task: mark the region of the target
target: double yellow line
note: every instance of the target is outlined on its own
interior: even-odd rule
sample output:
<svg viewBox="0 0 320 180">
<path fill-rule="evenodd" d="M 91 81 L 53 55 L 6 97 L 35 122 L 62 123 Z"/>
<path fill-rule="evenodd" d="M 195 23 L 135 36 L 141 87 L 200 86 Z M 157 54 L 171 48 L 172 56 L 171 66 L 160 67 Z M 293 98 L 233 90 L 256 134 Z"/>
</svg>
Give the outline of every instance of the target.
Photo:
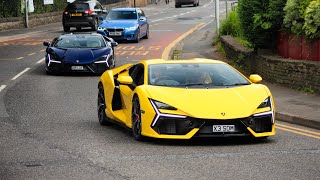
<svg viewBox="0 0 320 180">
<path fill-rule="evenodd" d="M 310 137 L 318 139 L 320 139 L 320 132 L 316 132 L 307 130 L 294 127 L 281 124 L 277 123 L 276 124 L 276 128 L 284 131 L 290 132 L 301 135 Z"/>
</svg>

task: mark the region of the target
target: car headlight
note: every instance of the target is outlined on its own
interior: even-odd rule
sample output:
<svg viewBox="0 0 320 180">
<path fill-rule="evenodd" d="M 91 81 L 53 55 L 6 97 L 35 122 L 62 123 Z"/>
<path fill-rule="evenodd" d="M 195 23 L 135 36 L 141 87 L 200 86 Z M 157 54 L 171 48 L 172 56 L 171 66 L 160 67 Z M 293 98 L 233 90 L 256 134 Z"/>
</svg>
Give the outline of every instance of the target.
<svg viewBox="0 0 320 180">
<path fill-rule="evenodd" d="M 133 27 L 125 28 L 125 30 L 129 30 L 132 31 L 137 29 L 137 26 L 135 26 Z"/>
<path fill-rule="evenodd" d="M 96 61 L 93 63 L 106 63 L 109 68 L 108 59 L 109 61 L 110 55 L 108 54 L 106 55 L 105 55 L 101 57 Z"/>
<path fill-rule="evenodd" d="M 106 30 L 108 28 L 98 27 L 98 30 Z"/>
<path fill-rule="evenodd" d="M 271 119 L 273 124 L 275 122 L 274 115 L 274 109 L 273 109 L 271 97 L 269 97 L 265 99 L 258 107 L 258 109 L 260 108 L 264 108 L 269 107 L 270 109 L 270 111 L 263 112 L 259 113 L 253 115 L 253 117 L 257 117 L 262 116 L 271 115 Z"/>
<path fill-rule="evenodd" d="M 266 98 L 258 107 L 259 108 L 263 108 L 270 107 L 271 109 L 271 102 L 270 97 Z"/>
<path fill-rule="evenodd" d="M 174 107 L 164 103 L 157 101 L 153 100 L 154 103 L 158 109 L 174 110 L 176 110 L 178 109 Z"/>
<path fill-rule="evenodd" d="M 61 63 L 61 61 L 53 54 L 51 55 L 49 54 L 47 55 L 48 59 L 48 65 L 49 67 L 51 63 Z"/>
</svg>

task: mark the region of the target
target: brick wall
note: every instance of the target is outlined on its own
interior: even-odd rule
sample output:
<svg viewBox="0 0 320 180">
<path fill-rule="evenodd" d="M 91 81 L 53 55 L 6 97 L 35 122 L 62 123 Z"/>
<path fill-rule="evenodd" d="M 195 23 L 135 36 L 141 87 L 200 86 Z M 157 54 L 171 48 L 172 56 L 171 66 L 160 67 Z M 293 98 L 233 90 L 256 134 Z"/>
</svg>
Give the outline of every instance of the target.
<svg viewBox="0 0 320 180">
<path fill-rule="evenodd" d="M 262 78 L 270 82 L 281 84 L 290 87 L 302 89 L 309 88 L 313 90 L 317 93 L 320 93 L 320 61 L 312 61 L 296 60 L 281 58 L 275 54 L 263 52 L 255 53 L 252 49 L 244 48 L 241 44 L 237 42 L 230 36 L 222 36 L 221 39 L 222 46 L 224 47 L 227 57 L 227 58 L 231 60 L 238 65 L 244 67 L 243 69 L 249 73 L 256 73 L 262 76 Z"/>
</svg>

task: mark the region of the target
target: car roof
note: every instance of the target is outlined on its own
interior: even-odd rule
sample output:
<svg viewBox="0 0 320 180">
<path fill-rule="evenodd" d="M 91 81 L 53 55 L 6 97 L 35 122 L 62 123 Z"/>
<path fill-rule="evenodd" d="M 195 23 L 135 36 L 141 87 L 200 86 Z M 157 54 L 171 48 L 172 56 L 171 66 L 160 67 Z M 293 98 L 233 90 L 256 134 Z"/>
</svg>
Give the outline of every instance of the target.
<svg viewBox="0 0 320 180">
<path fill-rule="evenodd" d="M 207 59 L 203 58 L 193 58 L 195 59 L 183 60 L 173 60 L 155 59 L 143 60 L 139 62 L 147 65 L 158 64 L 188 64 L 192 63 L 207 64 L 226 64 L 226 63 L 220 60 Z"/>
<path fill-rule="evenodd" d="M 140 8 L 114 8 L 110 11 L 135 11 Z"/>
<path fill-rule="evenodd" d="M 101 37 L 102 35 L 98 33 L 70 33 L 66 34 L 62 34 L 58 37 L 62 37 L 75 36 L 80 36 L 78 35 L 87 36 L 97 36 Z"/>
</svg>

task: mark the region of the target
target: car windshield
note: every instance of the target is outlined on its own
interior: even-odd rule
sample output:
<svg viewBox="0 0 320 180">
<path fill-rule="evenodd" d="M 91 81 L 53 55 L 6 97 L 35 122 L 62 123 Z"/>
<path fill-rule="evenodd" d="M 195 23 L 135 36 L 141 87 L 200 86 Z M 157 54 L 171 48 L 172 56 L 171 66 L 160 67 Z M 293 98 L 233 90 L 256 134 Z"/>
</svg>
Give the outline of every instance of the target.
<svg viewBox="0 0 320 180">
<path fill-rule="evenodd" d="M 110 11 L 106 17 L 107 20 L 122 20 L 133 19 L 137 19 L 137 15 L 136 11 L 111 11 L 111 13 Z"/>
<path fill-rule="evenodd" d="M 247 85 L 251 83 L 239 73 L 227 64 L 204 64 L 200 63 L 198 64 L 157 64 L 149 65 L 148 72 L 149 85 L 166 86 L 186 87 L 194 88 L 227 87 L 232 86 Z"/>
<path fill-rule="evenodd" d="M 106 47 L 106 45 L 101 36 L 90 36 L 80 35 L 76 35 L 74 36 L 62 36 L 57 39 L 54 43 L 53 46 L 59 48 L 99 48 Z"/>
</svg>

